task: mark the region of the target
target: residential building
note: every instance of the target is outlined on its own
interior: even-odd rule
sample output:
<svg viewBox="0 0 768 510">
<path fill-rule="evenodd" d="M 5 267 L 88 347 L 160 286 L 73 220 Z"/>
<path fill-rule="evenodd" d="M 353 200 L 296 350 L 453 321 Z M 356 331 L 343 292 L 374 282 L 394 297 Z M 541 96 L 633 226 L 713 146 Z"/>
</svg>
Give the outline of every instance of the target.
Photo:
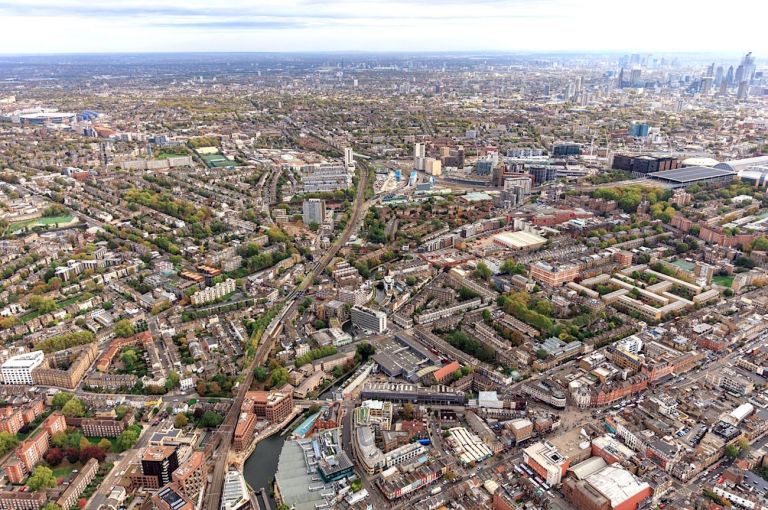
<svg viewBox="0 0 768 510">
<path fill-rule="evenodd" d="M 206 469 L 203 452 L 196 451 L 172 473 L 172 481 L 177 484 L 182 494 L 194 502 L 199 495 L 205 483 L 206 477 Z"/>
<path fill-rule="evenodd" d="M 62 509 L 69 509 L 76 505 L 80 496 L 96 475 L 99 467 L 99 462 L 95 459 L 91 457 L 79 471 L 76 476 L 71 482 L 56 502 Z"/>
<path fill-rule="evenodd" d="M 191 301 L 193 305 L 200 305 L 210 303 L 222 299 L 236 290 L 236 283 L 234 279 L 229 278 L 222 282 L 221 282 L 197 292 L 191 296 Z"/>
<path fill-rule="evenodd" d="M 302 209 L 303 213 L 303 223 L 308 226 L 314 224 L 319 226 L 323 224 L 326 216 L 326 205 L 324 200 L 312 198 L 303 201 Z"/>
<path fill-rule="evenodd" d="M 178 484 L 172 483 L 163 487 L 154 494 L 151 498 L 152 506 L 152 510 L 194 510 L 196 506 L 193 500 L 184 495 L 179 489 Z"/>
</svg>

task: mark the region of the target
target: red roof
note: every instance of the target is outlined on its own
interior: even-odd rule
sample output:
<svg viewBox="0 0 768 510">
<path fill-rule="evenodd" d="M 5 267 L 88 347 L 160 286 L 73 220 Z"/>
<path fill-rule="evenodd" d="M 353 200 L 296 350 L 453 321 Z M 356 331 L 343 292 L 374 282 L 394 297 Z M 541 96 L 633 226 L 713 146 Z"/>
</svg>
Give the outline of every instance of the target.
<svg viewBox="0 0 768 510">
<path fill-rule="evenodd" d="M 443 380 L 452 374 L 457 370 L 461 369 L 461 365 L 456 361 L 453 361 L 447 365 L 446 365 L 434 372 L 435 379 L 439 382 Z"/>
</svg>

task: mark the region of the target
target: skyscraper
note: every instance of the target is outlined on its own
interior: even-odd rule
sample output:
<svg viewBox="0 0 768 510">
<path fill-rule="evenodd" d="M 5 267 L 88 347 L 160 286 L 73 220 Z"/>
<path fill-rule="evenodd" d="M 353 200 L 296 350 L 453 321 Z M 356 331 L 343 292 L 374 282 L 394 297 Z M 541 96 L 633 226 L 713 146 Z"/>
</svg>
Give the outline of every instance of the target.
<svg viewBox="0 0 768 510">
<path fill-rule="evenodd" d="M 753 56 L 752 57 L 752 52 L 749 52 L 743 57 L 740 68 L 741 66 L 743 69 L 743 74 L 742 79 L 749 83 L 753 80 L 756 68 L 755 64 L 755 60 Z"/>
<path fill-rule="evenodd" d="M 734 82 L 734 69 L 732 65 L 728 68 L 725 79 L 727 86 L 732 86 Z"/>
<path fill-rule="evenodd" d="M 741 81 L 738 88 L 737 95 L 737 101 L 744 101 L 748 98 L 749 90 L 749 84 L 746 79 Z"/>
</svg>

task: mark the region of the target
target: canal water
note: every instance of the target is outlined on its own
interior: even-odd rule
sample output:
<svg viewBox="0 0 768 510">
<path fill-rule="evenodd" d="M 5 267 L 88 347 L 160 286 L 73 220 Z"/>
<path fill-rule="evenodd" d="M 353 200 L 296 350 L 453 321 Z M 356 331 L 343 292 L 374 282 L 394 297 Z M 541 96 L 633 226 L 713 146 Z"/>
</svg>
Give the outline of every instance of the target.
<svg viewBox="0 0 768 510">
<path fill-rule="evenodd" d="M 255 448 L 253 453 L 246 461 L 244 465 L 244 477 L 246 481 L 254 491 L 259 491 L 262 487 L 269 493 L 270 485 L 274 478 L 278 464 L 279 456 L 285 441 L 285 436 L 279 433 L 277 433 L 259 442 Z M 271 494 L 269 498 L 272 510 L 276 509 L 277 506 Z"/>
<path fill-rule="evenodd" d="M 253 490 L 257 492 L 262 488 L 268 491 L 273 480 L 278 467 L 279 456 L 286 439 L 291 435 L 283 430 L 259 442 L 251 455 L 246 461 L 243 468 L 244 478 Z M 320 399 L 331 400 L 333 391 L 343 385 L 345 381 L 355 373 L 352 371 L 343 377 L 319 396 Z M 277 505 L 271 495 L 269 498 L 272 510 L 276 509 Z M 295 420 L 292 425 L 296 424 Z"/>
</svg>

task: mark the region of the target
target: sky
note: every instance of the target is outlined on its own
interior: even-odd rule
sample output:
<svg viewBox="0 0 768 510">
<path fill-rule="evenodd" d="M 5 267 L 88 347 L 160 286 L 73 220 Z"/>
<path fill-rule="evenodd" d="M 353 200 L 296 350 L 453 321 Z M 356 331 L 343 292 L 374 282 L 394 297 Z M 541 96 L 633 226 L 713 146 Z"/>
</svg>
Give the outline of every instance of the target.
<svg viewBox="0 0 768 510">
<path fill-rule="evenodd" d="M 765 0 L 565 0 L 112 0 L 0 0 L 0 54 L 64 53 L 239 51 L 249 52 L 316 51 L 575 51 L 696 52 L 740 53 L 752 50 L 759 58 L 768 54 L 768 38 L 764 36 Z"/>
</svg>

